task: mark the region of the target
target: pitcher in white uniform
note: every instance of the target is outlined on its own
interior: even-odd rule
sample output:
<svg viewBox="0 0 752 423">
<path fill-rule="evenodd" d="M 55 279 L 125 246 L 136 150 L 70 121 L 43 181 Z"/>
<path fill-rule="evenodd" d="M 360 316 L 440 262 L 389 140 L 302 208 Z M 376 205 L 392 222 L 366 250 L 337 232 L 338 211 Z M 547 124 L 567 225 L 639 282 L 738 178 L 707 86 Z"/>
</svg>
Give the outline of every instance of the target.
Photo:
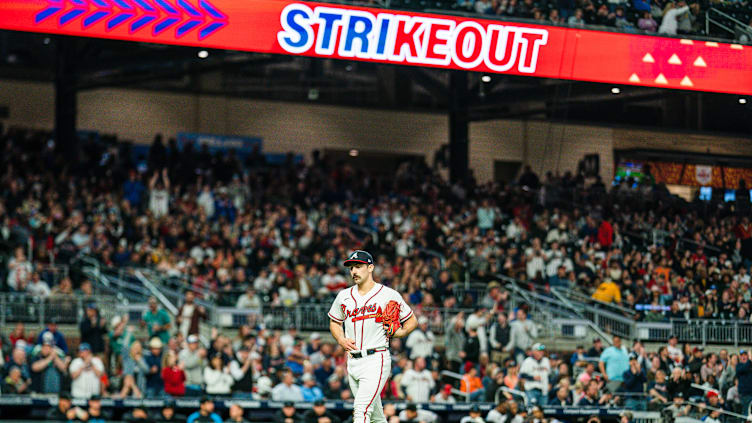
<svg viewBox="0 0 752 423">
<path fill-rule="evenodd" d="M 391 370 L 391 358 L 388 346 L 389 344 L 382 322 L 381 313 L 389 301 L 394 300 L 400 304 L 400 317 L 401 327 L 394 333 L 394 337 L 405 337 L 417 327 L 417 321 L 412 311 L 398 292 L 374 281 L 373 276 L 374 265 L 373 258 L 367 251 L 357 250 L 351 254 L 344 264 L 349 270 L 355 285 L 339 292 L 328 314 L 330 318 L 330 331 L 336 340 L 348 353 L 347 367 L 349 383 L 354 397 L 353 412 L 353 423 L 386 423 L 380 396 Z"/>
</svg>

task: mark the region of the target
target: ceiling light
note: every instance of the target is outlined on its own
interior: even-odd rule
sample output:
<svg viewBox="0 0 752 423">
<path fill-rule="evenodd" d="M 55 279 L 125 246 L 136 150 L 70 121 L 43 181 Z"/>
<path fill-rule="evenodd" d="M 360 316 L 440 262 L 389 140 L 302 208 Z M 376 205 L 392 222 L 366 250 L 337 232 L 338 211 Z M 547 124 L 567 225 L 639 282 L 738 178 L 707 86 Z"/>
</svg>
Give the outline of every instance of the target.
<svg viewBox="0 0 752 423">
<path fill-rule="evenodd" d="M 739 104 L 745 104 L 747 103 L 747 99 L 745 98 L 739 98 L 738 100 Z"/>
<path fill-rule="evenodd" d="M 206 59 L 209 55 L 209 52 L 205 50 L 202 50 L 197 53 L 198 57 L 202 59 Z"/>
<path fill-rule="evenodd" d="M 359 155 L 359 151 L 357 149 L 353 149 L 349 151 L 349 155 L 352 157 L 357 157 Z"/>
<path fill-rule="evenodd" d="M 619 94 L 620 92 L 620 88 L 616 87 L 614 87 L 611 89 L 611 93 L 614 94 Z"/>
<path fill-rule="evenodd" d="M 491 82 L 491 77 L 488 75 L 483 75 L 481 79 L 483 81 L 481 82 L 487 83 Z"/>
</svg>

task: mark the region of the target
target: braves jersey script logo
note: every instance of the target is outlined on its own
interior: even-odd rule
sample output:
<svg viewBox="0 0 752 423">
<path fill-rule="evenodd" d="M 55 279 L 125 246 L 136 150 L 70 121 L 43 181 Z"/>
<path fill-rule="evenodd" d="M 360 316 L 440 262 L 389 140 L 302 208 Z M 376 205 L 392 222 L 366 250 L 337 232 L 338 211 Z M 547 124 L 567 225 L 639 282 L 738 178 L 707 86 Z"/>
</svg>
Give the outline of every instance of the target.
<svg viewBox="0 0 752 423">
<path fill-rule="evenodd" d="M 340 305 L 343 314 L 344 314 L 346 319 L 352 318 L 353 322 L 366 319 L 374 318 L 376 323 L 382 323 L 382 309 L 380 305 L 376 304 L 372 304 L 364 306 L 365 307 L 356 308 L 352 310 L 348 310 L 345 304 Z"/>
</svg>

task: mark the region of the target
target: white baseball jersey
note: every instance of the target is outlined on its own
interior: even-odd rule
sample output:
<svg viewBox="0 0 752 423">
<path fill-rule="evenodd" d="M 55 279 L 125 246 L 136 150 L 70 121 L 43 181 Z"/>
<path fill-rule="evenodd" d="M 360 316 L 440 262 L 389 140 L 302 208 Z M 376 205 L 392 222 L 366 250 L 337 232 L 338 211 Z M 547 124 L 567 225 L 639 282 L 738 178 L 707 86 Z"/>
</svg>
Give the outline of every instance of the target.
<svg viewBox="0 0 752 423">
<path fill-rule="evenodd" d="M 366 295 L 362 296 L 358 293 L 357 284 L 339 292 L 332 305 L 328 314 L 331 320 L 344 324 L 346 338 L 354 339 L 357 350 L 388 346 L 388 344 L 382 322 L 381 314 L 389 301 L 394 300 L 400 304 L 400 322 L 404 323 L 412 316 L 413 312 L 398 292 L 377 282 Z"/>
</svg>

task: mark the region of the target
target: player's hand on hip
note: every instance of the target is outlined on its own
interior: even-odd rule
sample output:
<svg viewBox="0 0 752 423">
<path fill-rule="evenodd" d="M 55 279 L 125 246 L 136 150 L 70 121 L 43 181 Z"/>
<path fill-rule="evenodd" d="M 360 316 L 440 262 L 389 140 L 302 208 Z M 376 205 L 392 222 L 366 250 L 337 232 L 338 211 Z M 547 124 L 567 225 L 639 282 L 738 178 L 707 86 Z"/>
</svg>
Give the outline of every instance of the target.
<svg viewBox="0 0 752 423">
<path fill-rule="evenodd" d="M 349 338 L 345 338 L 338 344 L 346 351 L 352 351 L 357 349 L 356 345 L 354 340 Z"/>
</svg>

